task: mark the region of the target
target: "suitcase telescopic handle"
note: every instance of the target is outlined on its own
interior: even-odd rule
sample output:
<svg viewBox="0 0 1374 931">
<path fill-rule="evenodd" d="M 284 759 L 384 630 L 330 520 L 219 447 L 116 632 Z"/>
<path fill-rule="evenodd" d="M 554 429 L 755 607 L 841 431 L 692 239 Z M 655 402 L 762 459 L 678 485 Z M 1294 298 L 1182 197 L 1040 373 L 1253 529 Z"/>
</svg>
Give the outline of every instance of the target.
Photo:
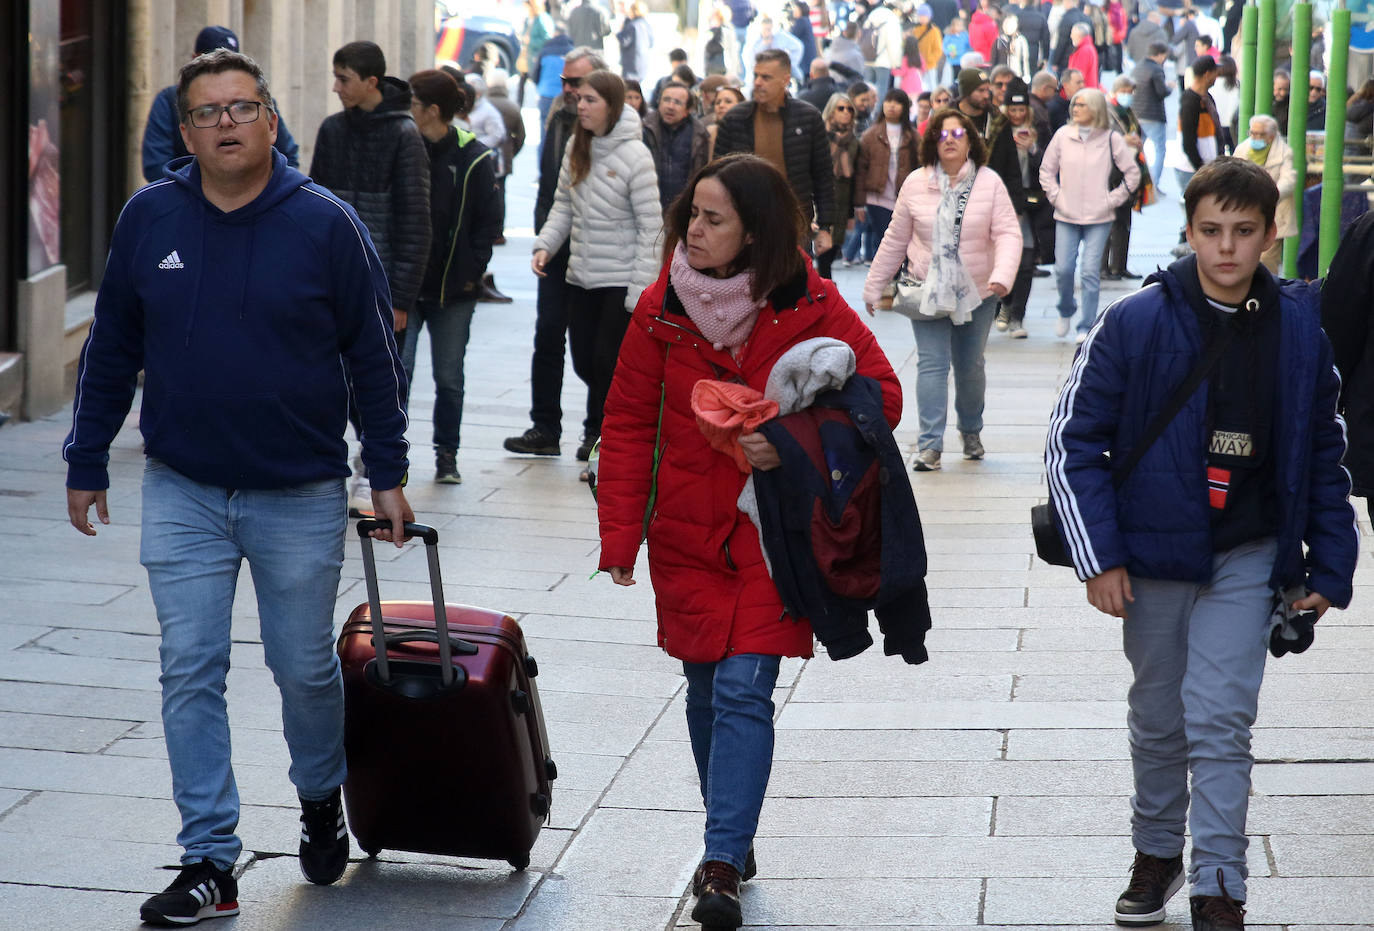
<svg viewBox="0 0 1374 931">
<path fill-rule="evenodd" d="M 433 603 L 435 626 L 434 640 L 438 646 L 442 687 L 448 688 L 456 681 L 451 659 L 454 652 L 466 655 L 477 654 L 477 647 L 469 642 L 451 637 L 448 627 L 438 552 L 438 531 L 426 525 L 406 522 L 404 532 L 409 537 L 418 537 L 425 543 Z M 384 685 L 391 682 L 387 653 L 388 644 L 417 639 L 431 639 L 426 636 L 417 637 L 410 634 L 390 635 L 385 634 L 371 532 L 375 530 L 391 528 L 391 521 L 368 518 L 358 521 L 357 529 L 362 547 L 364 573 L 373 628 L 373 637 L 378 677 Z"/>
</svg>

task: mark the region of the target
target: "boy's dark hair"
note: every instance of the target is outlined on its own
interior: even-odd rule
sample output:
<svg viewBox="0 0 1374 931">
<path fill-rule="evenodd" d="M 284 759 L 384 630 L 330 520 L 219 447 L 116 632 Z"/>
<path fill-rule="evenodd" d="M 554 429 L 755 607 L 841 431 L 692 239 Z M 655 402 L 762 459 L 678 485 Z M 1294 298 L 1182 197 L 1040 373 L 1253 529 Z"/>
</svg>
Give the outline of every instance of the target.
<svg viewBox="0 0 1374 931">
<path fill-rule="evenodd" d="M 1163 54 L 1166 55 L 1170 53 L 1170 47 L 1165 43 L 1156 41 L 1151 43 L 1148 48 L 1147 57 L 1152 57 Z"/>
<path fill-rule="evenodd" d="M 361 40 L 346 44 L 336 51 L 333 57 L 333 66 L 351 69 L 364 80 L 374 76 L 379 80 L 386 75 L 386 60 L 380 47 L 371 41 Z"/>
<path fill-rule="evenodd" d="M 1187 224 L 1191 226 L 1196 208 L 1205 197 L 1214 197 L 1223 210 L 1244 210 L 1254 208 L 1260 211 L 1267 229 L 1275 225 L 1276 206 L 1279 196 L 1277 185 L 1264 169 L 1247 158 L 1221 157 L 1205 165 L 1192 176 L 1185 191 L 1185 208 Z"/>
<path fill-rule="evenodd" d="M 1195 76 L 1200 76 L 1217 70 L 1218 66 L 1215 60 L 1209 55 L 1201 55 L 1195 58 L 1190 68 Z"/>
<path fill-rule="evenodd" d="M 791 63 L 791 59 L 787 52 L 781 49 L 771 48 L 759 52 L 755 57 L 755 65 L 770 62 L 780 64 L 787 73 L 790 80 Z"/>
<path fill-rule="evenodd" d="M 923 91 L 917 95 L 917 102 L 924 101 L 928 102 L 932 99 L 932 95 L 930 91 Z"/>
<path fill-rule="evenodd" d="M 805 267 L 799 247 L 804 223 L 800 206 L 787 180 L 770 162 L 753 154 L 739 153 L 714 160 L 697 171 L 679 196 L 667 209 L 664 219 L 664 261 L 670 260 L 678 243 L 685 240 L 691 217 L 695 188 L 704 178 L 713 178 L 724 186 L 750 240 L 733 263 L 737 271 L 752 270 L 754 274 L 752 298 L 762 299 L 778 286 L 800 274 Z"/>
<path fill-rule="evenodd" d="M 864 82 L 860 81 L 852 84 L 847 88 L 846 93 L 851 99 L 863 94 L 871 90 L 870 86 Z"/>
<path fill-rule="evenodd" d="M 177 89 L 177 103 L 179 122 L 186 124 L 189 118 L 189 102 L 188 97 L 190 84 L 198 77 L 208 74 L 218 74 L 230 71 L 241 71 L 252 77 L 255 81 L 258 100 L 271 109 L 272 99 L 264 73 L 258 64 L 251 57 L 226 49 L 218 49 L 195 57 L 181 67 Z"/>
<path fill-rule="evenodd" d="M 688 54 L 681 48 L 673 48 L 668 54 L 669 62 L 686 62 L 688 59 Z"/>
<path fill-rule="evenodd" d="M 696 86 L 697 82 L 696 76 L 690 67 L 685 63 L 674 68 L 671 75 L 672 79 L 684 84 L 690 88 Z"/>
<path fill-rule="evenodd" d="M 939 164 L 938 146 L 940 133 L 947 118 L 956 118 L 964 128 L 969 144 L 969 158 L 978 169 L 987 163 L 987 149 L 981 134 L 967 116 L 955 106 L 949 106 L 931 114 L 925 132 L 921 138 L 919 150 L 920 164 L 927 166 L 933 166 Z"/>
<path fill-rule="evenodd" d="M 451 74 L 438 69 L 429 69 L 415 73 L 408 80 L 413 96 L 424 106 L 434 105 L 438 107 L 441 119 L 446 123 L 450 122 L 458 112 L 467 112 L 470 108 L 466 106 L 466 96 L 463 89 Z"/>
</svg>

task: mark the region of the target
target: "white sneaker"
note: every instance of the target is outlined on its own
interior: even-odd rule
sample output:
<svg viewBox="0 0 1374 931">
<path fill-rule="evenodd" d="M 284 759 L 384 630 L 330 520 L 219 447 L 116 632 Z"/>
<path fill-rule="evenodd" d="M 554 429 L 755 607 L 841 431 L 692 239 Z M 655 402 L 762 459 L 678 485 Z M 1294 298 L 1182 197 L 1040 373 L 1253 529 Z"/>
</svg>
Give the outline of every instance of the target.
<svg viewBox="0 0 1374 931">
<path fill-rule="evenodd" d="M 1071 317 L 1059 316 L 1056 321 L 1056 337 L 1062 338 L 1068 334 L 1071 324 Z"/>
<path fill-rule="evenodd" d="M 1086 341 L 1088 334 L 1086 331 L 1079 331 L 1076 336 L 1075 339 L 1076 344 L 1080 344 L 1080 345 Z"/>
<path fill-rule="evenodd" d="M 370 482 L 368 478 L 355 475 L 349 487 L 348 506 L 348 516 L 354 518 L 375 516 L 371 497 Z"/>
<path fill-rule="evenodd" d="M 1012 339 L 1024 339 L 1028 338 L 1028 331 L 1022 326 L 1018 324 L 1011 329 L 1008 336 Z"/>
<path fill-rule="evenodd" d="M 911 460 L 912 469 L 919 472 L 939 470 L 941 466 L 941 452 L 933 449 L 924 449 L 915 454 Z"/>
</svg>

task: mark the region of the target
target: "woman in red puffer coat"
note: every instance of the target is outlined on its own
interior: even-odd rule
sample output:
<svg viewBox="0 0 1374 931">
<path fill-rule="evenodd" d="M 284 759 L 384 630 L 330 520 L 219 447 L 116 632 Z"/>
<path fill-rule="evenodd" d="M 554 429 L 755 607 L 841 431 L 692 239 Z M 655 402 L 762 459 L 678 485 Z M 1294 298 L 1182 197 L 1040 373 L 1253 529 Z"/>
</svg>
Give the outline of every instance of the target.
<svg viewBox="0 0 1374 931">
<path fill-rule="evenodd" d="M 758 531 L 736 503 L 747 477 L 730 456 L 713 448 L 696 424 L 690 398 L 699 379 L 739 382 L 763 392 L 775 361 L 799 342 L 816 337 L 835 337 L 854 349 L 858 373 L 881 382 L 886 419 L 894 428 L 900 418 L 902 388 L 867 326 L 797 248 L 803 226 L 799 206 L 785 178 L 764 159 L 738 154 L 710 163 L 696 175 L 665 217 L 665 268 L 636 306 L 605 407 L 598 486 L 602 565 L 617 584 L 630 586 L 650 500 L 656 436 L 661 457 L 647 532 L 650 577 L 656 594 L 659 645 L 683 664 L 688 683 L 687 720 L 707 812 L 706 853 L 693 884 L 699 900 L 691 916 L 705 925 L 739 927 L 738 882 L 753 875 L 752 844 L 773 758 L 772 694 L 782 656 L 812 656 L 812 632 L 806 620 L 788 617 L 763 561 Z M 740 437 L 745 457 L 755 470 L 778 467 L 777 451 L 757 432 Z"/>
</svg>

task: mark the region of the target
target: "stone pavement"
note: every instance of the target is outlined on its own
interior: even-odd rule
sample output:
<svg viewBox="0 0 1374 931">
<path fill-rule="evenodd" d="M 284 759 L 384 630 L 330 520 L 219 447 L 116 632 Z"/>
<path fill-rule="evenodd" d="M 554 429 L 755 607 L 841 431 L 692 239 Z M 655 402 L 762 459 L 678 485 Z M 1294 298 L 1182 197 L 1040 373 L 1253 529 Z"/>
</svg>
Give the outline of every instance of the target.
<svg viewBox="0 0 1374 931">
<path fill-rule="evenodd" d="M 760 872 L 742 896 L 750 927 L 1105 929 L 1131 860 L 1124 697 L 1129 677 L 1115 622 L 1091 610 L 1071 572 L 1035 562 L 1026 512 L 1046 494 L 1040 458 L 1048 411 L 1075 347 L 1052 337 L 1052 278 L 1036 282 L 1027 342 L 991 335 L 985 462 L 947 457 L 944 472 L 912 476 L 928 539 L 934 624 L 930 663 L 911 668 L 874 650 L 847 662 L 787 660 L 778 688 L 777 759 L 757 843 Z M 412 407 L 412 501 L 420 518 L 441 528 L 448 600 L 499 608 L 518 616 L 530 636 L 559 774 L 551 817 L 525 873 L 497 863 L 397 854 L 355 863 L 333 888 L 303 884 L 294 857 L 298 831 L 275 690 L 264 666 L 250 581 L 245 572 L 236 608 L 229 696 L 243 809 L 242 916 L 215 925 L 227 929 L 405 928 L 651 931 L 692 926 L 686 885 L 701 850 L 702 812 L 683 721 L 683 681 L 674 662 L 656 650 L 650 585 L 619 589 L 597 576 L 595 511 L 571 455 L 583 390 L 568 369 L 564 457 L 528 460 L 503 453 L 501 439 L 526 427 L 534 287 L 527 265 L 533 157 L 523 157 L 510 184 L 511 242 L 497 250 L 496 280 L 517 302 L 479 308 L 470 345 L 461 487 L 432 485 L 428 448 L 433 383 L 423 360 Z M 87 540 L 66 524 L 60 446 L 71 413 L 0 429 L 0 927 L 34 929 L 133 928 L 140 900 L 169 882 L 177 825 L 159 726 L 157 628 L 138 554 L 140 447 L 133 415 L 111 451 L 111 525 Z M 1354 610 L 1327 616 L 1312 651 L 1271 665 L 1257 731 L 1251 853 L 1253 926 L 1291 929 L 1374 927 L 1374 634 L 1368 607 L 1374 573 L 1361 566 Z M 897 438 L 907 448 L 915 442 L 913 340 L 904 319 L 883 313 L 871 323 L 906 385 L 907 414 Z M 423 552 L 379 547 L 384 598 L 427 598 Z M 1137 221 L 1135 269 L 1151 269 L 1172 243 L 1179 208 L 1162 203 Z M 336 619 L 365 598 L 356 546 L 350 546 Z M 862 269 L 838 271 L 842 293 L 857 301 Z M 1178 897 L 1167 929 L 1186 928 L 1186 899 Z"/>
</svg>

